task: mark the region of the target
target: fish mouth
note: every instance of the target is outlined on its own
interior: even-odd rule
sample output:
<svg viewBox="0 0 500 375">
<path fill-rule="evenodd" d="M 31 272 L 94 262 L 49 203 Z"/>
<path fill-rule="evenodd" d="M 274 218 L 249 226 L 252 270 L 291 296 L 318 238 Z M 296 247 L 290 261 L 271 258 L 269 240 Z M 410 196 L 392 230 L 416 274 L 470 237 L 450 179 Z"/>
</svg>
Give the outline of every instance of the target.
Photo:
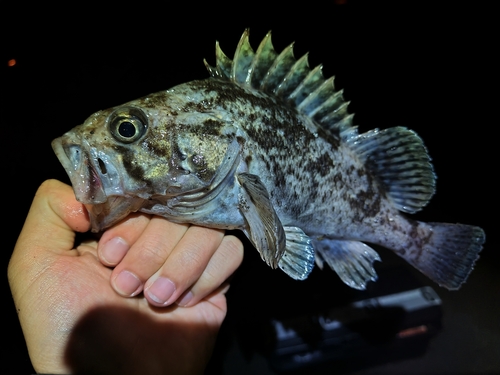
<svg viewBox="0 0 500 375">
<path fill-rule="evenodd" d="M 52 147 L 55 153 L 70 179 L 77 200 L 85 205 L 90 217 L 92 232 L 99 232 L 124 218 L 128 213 L 137 211 L 142 205 L 145 199 L 125 197 L 119 171 L 106 153 L 90 146 L 86 140 L 70 132 L 52 141 Z"/>
<path fill-rule="evenodd" d="M 83 204 L 99 204 L 107 201 L 107 197 L 103 176 L 107 171 L 106 164 L 96 156 L 92 157 L 88 151 L 89 147 L 85 147 L 81 140 L 74 140 L 71 135 L 66 134 L 61 137 L 55 139 L 52 143 L 52 147 L 56 155 L 69 177 L 75 193 L 76 199 Z"/>
<path fill-rule="evenodd" d="M 107 202 L 107 197 L 103 183 L 102 175 L 101 162 L 90 157 L 89 153 L 81 146 L 76 142 L 72 142 L 71 136 L 65 135 L 52 141 L 52 147 L 56 155 L 69 177 L 75 193 L 76 199 L 83 204 L 97 204 Z"/>
<path fill-rule="evenodd" d="M 85 206 L 89 214 L 91 225 L 91 231 L 96 233 L 100 232 L 125 218 L 129 213 L 138 211 L 143 207 L 146 200 L 138 197 L 129 197 L 111 196 L 105 203 L 86 205 Z"/>
</svg>

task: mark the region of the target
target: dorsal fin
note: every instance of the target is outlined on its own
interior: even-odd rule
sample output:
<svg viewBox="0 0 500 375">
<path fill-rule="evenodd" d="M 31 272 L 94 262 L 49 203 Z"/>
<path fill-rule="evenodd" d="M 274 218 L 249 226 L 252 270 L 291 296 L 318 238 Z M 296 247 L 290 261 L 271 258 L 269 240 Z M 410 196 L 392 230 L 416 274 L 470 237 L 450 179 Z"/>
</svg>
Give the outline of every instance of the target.
<svg viewBox="0 0 500 375">
<path fill-rule="evenodd" d="M 275 51 L 271 41 L 271 31 L 266 34 L 255 53 L 249 43 L 249 29 L 242 34 L 232 61 L 227 57 L 216 42 L 216 66 L 212 67 L 205 63 L 212 77 L 227 79 L 238 84 L 276 95 L 295 106 L 299 111 L 312 118 L 324 128 L 340 138 L 353 149 L 385 187 L 396 208 L 402 211 L 410 213 L 416 212 L 426 205 L 434 193 L 435 187 L 435 178 L 429 156 L 421 140 L 414 132 L 402 127 L 391 128 L 381 131 L 377 129 L 360 135 L 352 122 L 353 116 L 347 109 L 349 102 L 345 102 L 342 89 L 336 92 L 332 78 L 324 79 L 320 65 L 310 70 L 306 54 L 296 60 L 293 54 L 293 42 L 279 54 Z"/>
<path fill-rule="evenodd" d="M 415 213 L 424 207 L 429 201 L 435 191 L 435 175 L 426 148 L 418 135 L 405 127 L 395 127 L 382 130 L 376 129 L 357 135 L 342 135 L 351 148 L 355 150 L 360 157 L 384 186 L 388 195 L 392 200 L 396 208 L 407 213 Z"/>
<path fill-rule="evenodd" d="M 344 101 L 342 90 L 336 92 L 332 78 L 324 79 L 321 65 L 310 70 L 308 63 L 307 54 L 296 60 L 293 53 L 293 42 L 279 54 L 275 51 L 271 41 L 271 32 L 268 32 L 255 52 L 249 44 L 249 30 L 245 29 L 236 49 L 233 60 L 229 59 L 221 50 L 218 41 L 216 45 L 216 62 L 215 67 L 210 66 L 205 59 L 205 64 L 211 76 L 230 80 L 240 85 L 249 87 L 276 95 L 293 104 L 298 110 L 312 118 L 326 129 L 338 136 L 347 131 L 351 136 L 357 134 L 356 128 L 352 126 L 352 117 L 347 110 L 348 103 Z"/>
</svg>

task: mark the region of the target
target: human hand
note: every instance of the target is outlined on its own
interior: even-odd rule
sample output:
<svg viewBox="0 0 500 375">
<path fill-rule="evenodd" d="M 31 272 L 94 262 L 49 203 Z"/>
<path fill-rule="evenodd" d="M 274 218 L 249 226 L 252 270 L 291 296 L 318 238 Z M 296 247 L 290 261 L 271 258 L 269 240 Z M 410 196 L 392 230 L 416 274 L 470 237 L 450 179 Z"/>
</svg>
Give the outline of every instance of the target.
<svg viewBox="0 0 500 375">
<path fill-rule="evenodd" d="M 33 366 L 38 373 L 73 373 L 170 374 L 202 372 L 210 356 L 218 330 L 225 316 L 226 308 L 225 292 L 228 286 L 222 282 L 238 267 L 242 259 L 242 245 L 236 238 L 224 235 L 220 231 L 174 224 L 160 218 L 137 214 L 104 233 L 99 242 L 91 238 L 74 248 L 75 232 L 87 232 L 90 226 L 85 210 L 75 199 L 71 187 L 50 179 L 39 188 L 13 253 L 8 269 L 9 282 Z M 150 285 L 160 274 L 167 276 L 176 286 L 165 306 L 185 297 L 187 289 L 192 292 L 192 299 L 187 303 L 188 307 L 180 307 L 176 304 L 161 308 L 148 292 Z M 134 298 L 123 298 L 110 287 L 110 277 L 115 288 L 120 286 L 119 273 L 127 269 L 140 277 L 141 285 L 133 292 Z M 124 252 L 121 243 L 109 252 L 109 242 L 118 236 L 126 241 L 131 250 Z M 99 259 L 110 265 L 118 264 L 114 270 L 104 266 Z M 140 293 L 145 279 L 146 297 Z M 144 249 L 144 259 L 140 253 L 140 248 Z"/>
<path fill-rule="evenodd" d="M 152 305 L 163 307 L 176 303 L 181 306 L 192 306 L 212 292 L 228 278 L 240 264 L 242 259 L 241 244 L 234 236 L 224 236 L 224 231 L 189 225 L 172 223 L 160 217 L 141 214 L 132 214 L 119 225 L 111 228 L 105 232 L 99 241 L 97 253 L 101 262 L 105 265 L 115 267 L 111 275 L 111 283 L 116 292 L 125 297 L 134 297 L 143 291 L 146 298 Z"/>
</svg>

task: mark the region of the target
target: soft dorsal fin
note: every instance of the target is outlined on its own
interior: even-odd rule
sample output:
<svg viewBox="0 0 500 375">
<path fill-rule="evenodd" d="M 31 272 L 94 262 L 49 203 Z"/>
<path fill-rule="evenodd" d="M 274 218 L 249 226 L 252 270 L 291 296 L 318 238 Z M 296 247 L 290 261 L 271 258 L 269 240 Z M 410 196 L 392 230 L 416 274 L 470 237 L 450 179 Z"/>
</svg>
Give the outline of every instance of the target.
<svg viewBox="0 0 500 375">
<path fill-rule="evenodd" d="M 296 60 L 293 53 L 293 42 L 279 54 L 275 51 L 271 41 L 271 31 L 266 35 L 255 52 L 249 44 L 249 30 L 245 29 L 236 49 L 233 60 L 229 59 L 221 50 L 218 41 L 216 45 L 216 62 L 215 67 L 210 66 L 205 59 L 205 64 L 211 76 L 230 80 L 238 84 L 273 94 L 294 105 L 298 110 L 312 118 L 326 129 L 338 136 L 345 131 L 356 134 L 356 128 L 352 126 L 352 117 L 347 110 L 348 103 L 344 101 L 342 90 L 336 92 L 332 78 L 324 79 L 321 65 L 310 70 L 306 54 Z"/>
<path fill-rule="evenodd" d="M 384 186 L 388 195 L 392 200 L 396 208 L 407 213 L 415 213 L 424 207 L 429 201 L 435 191 L 435 175 L 426 149 L 420 137 L 414 132 L 404 127 L 395 127 L 382 130 L 376 129 L 357 135 L 347 135 L 348 131 L 342 135 L 346 142 L 358 155 Z"/>
</svg>

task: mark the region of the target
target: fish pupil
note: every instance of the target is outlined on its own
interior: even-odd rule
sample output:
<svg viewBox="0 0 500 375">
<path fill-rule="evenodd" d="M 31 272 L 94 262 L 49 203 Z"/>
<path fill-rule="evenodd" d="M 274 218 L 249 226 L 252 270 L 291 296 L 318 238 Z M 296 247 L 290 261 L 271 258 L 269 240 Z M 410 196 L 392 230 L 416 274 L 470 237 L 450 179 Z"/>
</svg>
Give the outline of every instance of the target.
<svg viewBox="0 0 500 375">
<path fill-rule="evenodd" d="M 118 132 L 122 137 L 126 138 L 130 138 L 134 136 L 136 132 L 136 130 L 135 125 L 128 121 L 124 121 L 119 125 Z"/>
</svg>

